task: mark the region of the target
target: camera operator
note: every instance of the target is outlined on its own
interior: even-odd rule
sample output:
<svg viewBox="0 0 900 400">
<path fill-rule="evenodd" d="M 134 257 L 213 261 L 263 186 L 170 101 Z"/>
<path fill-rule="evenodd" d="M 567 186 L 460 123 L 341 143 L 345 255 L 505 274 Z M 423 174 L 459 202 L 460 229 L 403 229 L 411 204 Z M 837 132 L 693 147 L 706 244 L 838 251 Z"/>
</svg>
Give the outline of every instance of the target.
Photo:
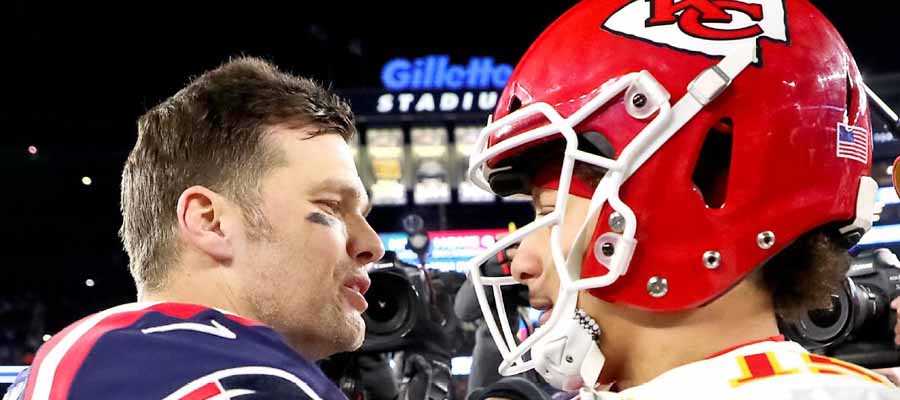
<svg viewBox="0 0 900 400">
<path fill-rule="evenodd" d="M 894 298 L 890 304 L 891 309 L 897 313 L 898 318 L 898 322 L 895 326 L 894 331 L 895 335 L 894 339 L 894 343 L 900 347 L 900 295 L 899 297 Z"/>
<path fill-rule="evenodd" d="M 898 346 L 900 346 L 900 297 L 895 297 L 890 304 L 891 309 L 897 313 L 898 321 L 894 328 L 894 343 Z M 899 367 L 876 369 L 875 371 L 885 376 L 895 384 L 900 386 L 900 365 Z"/>
</svg>

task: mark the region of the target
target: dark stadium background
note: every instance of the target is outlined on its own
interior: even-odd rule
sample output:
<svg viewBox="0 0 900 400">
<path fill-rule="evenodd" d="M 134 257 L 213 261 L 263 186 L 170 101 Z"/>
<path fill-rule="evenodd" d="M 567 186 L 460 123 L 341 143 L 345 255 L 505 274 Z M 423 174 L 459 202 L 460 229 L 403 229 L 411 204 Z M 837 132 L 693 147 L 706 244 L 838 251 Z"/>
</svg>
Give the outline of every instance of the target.
<svg viewBox="0 0 900 400">
<path fill-rule="evenodd" d="M 116 234 L 120 222 L 118 189 L 121 166 L 136 137 L 135 121 L 139 115 L 186 84 L 190 78 L 239 54 L 262 56 L 285 69 L 329 83 L 339 90 L 380 86 L 380 68 L 390 58 L 445 54 L 458 61 L 483 54 L 513 65 L 537 34 L 574 2 L 492 2 L 478 1 L 430 2 L 293 2 L 285 4 L 258 2 L 123 2 L 104 4 L 15 0 L 0 7 L 0 251 L 0 365 L 27 363 L 27 356 L 39 345 L 43 334 L 52 334 L 82 316 L 113 305 L 134 300 L 134 288 L 127 271 L 127 259 Z M 896 50 L 899 37 L 897 19 L 879 2 L 834 1 L 815 2 L 844 35 L 864 74 L 895 107 L 900 104 L 900 56 Z M 401 216 L 413 211 L 425 216 L 427 229 L 503 228 L 509 222 L 525 223 L 530 213 L 527 206 L 497 204 L 489 206 L 421 206 L 413 208 L 375 208 L 371 223 L 380 231 L 399 231 Z M 876 156 L 881 163 L 900 153 L 895 144 L 885 144 Z M 92 177 L 90 187 L 81 183 L 84 176 Z M 28 146 L 36 146 L 37 154 L 28 154 Z"/>
</svg>

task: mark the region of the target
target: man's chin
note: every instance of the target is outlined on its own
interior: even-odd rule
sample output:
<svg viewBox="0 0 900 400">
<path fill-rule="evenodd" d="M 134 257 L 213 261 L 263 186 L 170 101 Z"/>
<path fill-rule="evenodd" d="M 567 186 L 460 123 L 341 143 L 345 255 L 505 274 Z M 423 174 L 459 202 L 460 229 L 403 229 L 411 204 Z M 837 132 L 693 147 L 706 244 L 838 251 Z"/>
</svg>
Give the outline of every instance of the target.
<svg viewBox="0 0 900 400">
<path fill-rule="evenodd" d="M 365 341 L 365 323 L 362 317 L 359 313 L 353 313 L 348 319 L 349 324 L 348 328 L 348 336 L 353 334 L 353 339 L 347 341 L 350 343 L 348 351 L 354 351 L 359 349 Z"/>
</svg>

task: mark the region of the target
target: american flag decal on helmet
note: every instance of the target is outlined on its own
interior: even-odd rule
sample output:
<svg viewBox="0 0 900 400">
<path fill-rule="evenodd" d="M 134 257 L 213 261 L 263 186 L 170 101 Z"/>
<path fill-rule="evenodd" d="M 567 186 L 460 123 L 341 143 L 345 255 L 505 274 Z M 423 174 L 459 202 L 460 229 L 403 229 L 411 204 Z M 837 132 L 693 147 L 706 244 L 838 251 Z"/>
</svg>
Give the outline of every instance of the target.
<svg viewBox="0 0 900 400">
<path fill-rule="evenodd" d="M 837 148 L 836 153 L 837 157 L 846 158 L 860 162 L 865 164 L 868 163 L 869 151 L 869 147 L 868 132 L 863 128 L 842 123 L 838 123 L 837 128 Z"/>
</svg>

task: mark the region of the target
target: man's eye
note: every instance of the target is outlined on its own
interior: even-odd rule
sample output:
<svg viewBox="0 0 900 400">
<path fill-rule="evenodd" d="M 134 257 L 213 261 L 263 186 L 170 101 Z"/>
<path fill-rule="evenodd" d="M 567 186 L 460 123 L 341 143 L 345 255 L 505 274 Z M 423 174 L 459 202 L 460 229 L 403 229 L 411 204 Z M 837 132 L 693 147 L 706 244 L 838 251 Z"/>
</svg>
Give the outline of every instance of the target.
<svg viewBox="0 0 900 400">
<path fill-rule="evenodd" d="M 322 206 L 328 214 L 337 215 L 341 213 L 341 205 L 339 201 L 320 200 L 317 203 Z"/>
<path fill-rule="evenodd" d="M 537 211 L 537 215 L 540 216 L 545 216 L 553 212 L 554 210 L 554 208 L 542 208 L 538 210 Z"/>
</svg>

